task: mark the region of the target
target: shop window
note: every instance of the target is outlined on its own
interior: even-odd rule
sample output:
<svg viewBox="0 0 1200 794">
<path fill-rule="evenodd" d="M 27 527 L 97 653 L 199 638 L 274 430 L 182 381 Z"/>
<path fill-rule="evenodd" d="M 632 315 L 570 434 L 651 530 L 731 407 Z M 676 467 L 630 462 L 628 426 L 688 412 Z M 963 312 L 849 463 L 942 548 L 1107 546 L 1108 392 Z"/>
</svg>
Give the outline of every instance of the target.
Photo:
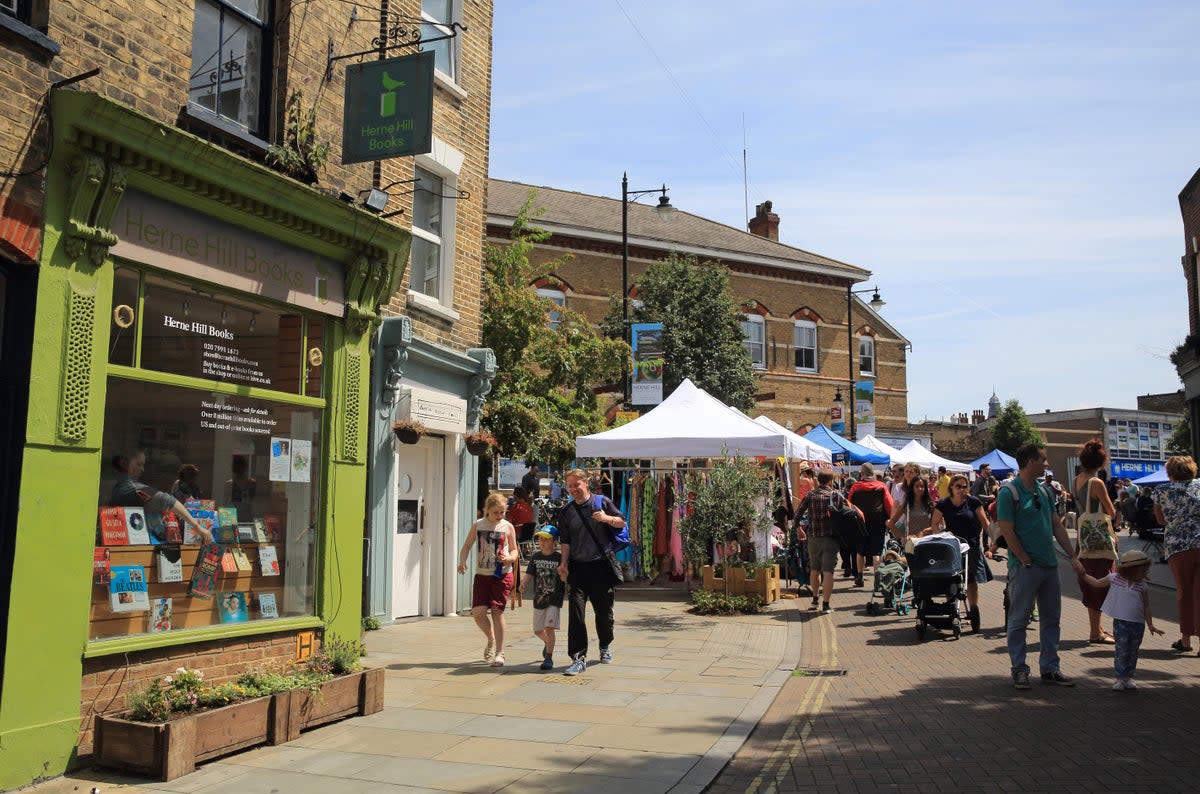
<svg viewBox="0 0 1200 794">
<path fill-rule="evenodd" d="M 251 133 L 258 134 L 264 130 L 262 104 L 265 95 L 264 87 L 269 85 L 266 64 L 270 38 L 268 0 L 196 0 L 192 39 L 192 59 L 189 83 L 189 101 L 233 123 Z"/>
<path fill-rule="evenodd" d="M 794 343 L 795 369 L 799 372 L 817 372 L 817 325 L 812 321 L 796 320 L 794 324 Z"/>
<path fill-rule="evenodd" d="M 759 369 L 765 368 L 765 322 L 761 316 L 754 314 L 744 315 L 741 325 L 744 338 L 744 344 L 749 355 L 754 368 Z"/>
<path fill-rule="evenodd" d="M 140 276 L 139 272 L 131 268 L 117 267 L 114 274 L 112 309 L 110 316 L 112 327 L 110 331 L 109 356 L 108 360 L 112 364 L 135 366 L 136 320 L 139 308 Z"/>
<path fill-rule="evenodd" d="M 421 7 L 422 20 L 421 35 L 422 39 L 432 39 L 450 35 L 452 31 L 449 25 L 454 22 L 460 21 L 459 16 L 461 12 L 459 0 L 422 0 Z M 422 50 L 435 52 L 435 68 L 451 81 L 456 83 L 459 81 L 457 37 L 422 44 Z"/>
<path fill-rule="evenodd" d="M 564 292 L 560 289 L 546 288 L 539 288 L 535 291 L 539 297 L 545 298 L 555 305 L 561 307 L 565 307 L 566 297 Z M 559 312 L 553 309 L 548 312 L 548 325 L 551 330 L 557 331 L 561 321 L 561 316 Z"/>
<path fill-rule="evenodd" d="M 29 23 L 29 0 L 0 0 L 0 12 L 16 18 L 23 22 Z"/>
<path fill-rule="evenodd" d="M 457 178 L 464 156 L 435 137 L 432 154 L 418 156 L 414 171 L 413 216 L 409 294 L 417 298 L 409 303 L 419 308 L 431 308 L 434 312 L 453 307 L 454 267 Z"/>
<path fill-rule="evenodd" d="M 867 335 L 859 336 L 859 348 L 860 374 L 864 376 L 874 376 L 876 371 L 875 350 L 875 342 L 873 337 Z"/>
</svg>

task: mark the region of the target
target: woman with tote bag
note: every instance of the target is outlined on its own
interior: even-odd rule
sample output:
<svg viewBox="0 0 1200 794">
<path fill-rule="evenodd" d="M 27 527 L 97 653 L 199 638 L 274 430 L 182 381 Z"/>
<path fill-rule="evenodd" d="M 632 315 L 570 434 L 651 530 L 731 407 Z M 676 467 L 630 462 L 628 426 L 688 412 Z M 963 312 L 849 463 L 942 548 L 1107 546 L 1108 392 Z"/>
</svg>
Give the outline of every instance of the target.
<svg viewBox="0 0 1200 794">
<path fill-rule="evenodd" d="M 1117 513 L 1104 482 L 1097 474 L 1107 464 L 1108 456 L 1102 441 L 1096 438 L 1085 443 L 1079 454 L 1080 470 L 1075 477 L 1072 491 L 1076 505 L 1081 511 L 1076 521 L 1077 532 L 1076 551 L 1085 573 L 1097 579 L 1103 579 L 1112 571 L 1117 557 L 1117 545 L 1113 525 Z M 1101 626 L 1101 610 L 1107 589 L 1090 586 L 1082 575 L 1077 575 L 1083 603 L 1088 611 L 1090 629 L 1089 642 L 1095 644 L 1115 644 L 1115 638 Z"/>
</svg>

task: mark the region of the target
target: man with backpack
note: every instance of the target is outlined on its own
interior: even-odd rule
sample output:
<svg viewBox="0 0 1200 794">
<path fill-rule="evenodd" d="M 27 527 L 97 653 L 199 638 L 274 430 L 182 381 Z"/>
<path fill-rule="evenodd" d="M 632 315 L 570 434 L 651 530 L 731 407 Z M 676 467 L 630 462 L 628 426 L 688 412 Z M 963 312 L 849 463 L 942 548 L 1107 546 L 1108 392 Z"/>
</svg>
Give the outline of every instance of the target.
<svg viewBox="0 0 1200 794">
<path fill-rule="evenodd" d="M 868 565 L 877 568 L 882 554 L 887 522 L 892 512 L 894 504 L 891 494 L 884 483 L 876 479 L 873 466 L 869 463 L 863 463 L 860 469 L 860 479 L 849 489 L 848 500 L 862 513 L 866 526 L 866 535 L 855 549 L 857 564 L 855 580 L 856 587 L 864 587 L 863 573 Z"/>
<path fill-rule="evenodd" d="M 609 555 L 628 545 L 627 522 L 609 498 L 602 495 L 591 495 L 586 473 L 578 468 L 566 473 L 566 488 L 573 499 L 560 509 L 556 523 L 560 533 L 560 554 L 559 575 L 567 584 L 568 612 L 568 653 L 572 662 L 563 674 L 573 676 L 585 672 L 588 647 L 586 608 L 591 601 L 599 648 L 599 661 L 606 664 L 612 661 L 611 647 L 614 631 L 614 587 L 618 580 Z"/>
<path fill-rule="evenodd" d="M 830 471 L 821 470 L 817 478 L 817 487 L 807 493 L 796 510 L 797 526 L 802 517 L 808 516 L 807 538 L 811 572 L 810 585 L 813 594 L 811 608 L 818 609 L 818 593 L 820 593 L 820 608 L 822 612 L 829 612 L 835 569 L 841 544 L 837 530 L 836 515 L 838 510 L 844 508 L 854 511 L 842 494 L 833 487 L 834 474 Z"/>
</svg>

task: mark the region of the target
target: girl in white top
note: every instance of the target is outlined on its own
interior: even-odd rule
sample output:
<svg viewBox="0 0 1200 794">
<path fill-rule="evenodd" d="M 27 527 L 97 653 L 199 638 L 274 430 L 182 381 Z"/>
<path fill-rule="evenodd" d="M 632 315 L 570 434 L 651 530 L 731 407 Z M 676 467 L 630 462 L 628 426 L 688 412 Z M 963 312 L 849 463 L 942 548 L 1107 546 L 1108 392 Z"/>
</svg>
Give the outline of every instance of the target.
<svg viewBox="0 0 1200 794">
<path fill-rule="evenodd" d="M 1117 565 L 1117 571 L 1099 579 L 1087 574 L 1078 558 L 1073 558 L 1073 566 L 1080 577 L 1093 587 L 1109 589 L 1100 611 L 1113 619 L 1115 641 L 1114 667 L 1116 680 L 1112 688 L 1119 691 L 1136 689 L 1133 677 L 1136 670 L 1138 654 L 1145 629 L 1160 635 L 1165 632 L 1154 628 L 1146 581 L 1151 561 L 1142 551 L 1132 550 L 1122 554 Z"/>
<path fill-rule="evenodd" d="M 472 590 L 472 616 L 487 640 L 482 658 L 493 667 L 503 667 L 505 662 L 503 651 L 506 626 L 504 612 L 514 582 L 513 565 L 518 562 L 519 554 L 515 529 L 504 517 L 507 506 L 506 498 L 494 492 L 488 496 L 484 506 L 484 517 L 474 522 L 460 550 L 458 571 L 461 575 L 467 573 L 467 557 L 473 546 L 476 551 L 475 573 Z"/>
</svg>

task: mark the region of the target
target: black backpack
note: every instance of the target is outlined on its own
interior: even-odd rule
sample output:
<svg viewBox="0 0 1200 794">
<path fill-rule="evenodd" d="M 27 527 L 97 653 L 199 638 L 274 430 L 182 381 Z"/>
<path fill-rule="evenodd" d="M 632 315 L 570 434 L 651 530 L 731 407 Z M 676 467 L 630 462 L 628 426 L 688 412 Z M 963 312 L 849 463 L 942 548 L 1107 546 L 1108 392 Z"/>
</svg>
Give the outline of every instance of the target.
<svg viewBox="0 0 1200 794">
<path fill-rule="evenodd" d="M 856 549 L 867 536 L 867 527 L 862 515 L 858 509 L 842 497 L 830 503 L 829 516 L 842 545 Z"/>
</svg>

